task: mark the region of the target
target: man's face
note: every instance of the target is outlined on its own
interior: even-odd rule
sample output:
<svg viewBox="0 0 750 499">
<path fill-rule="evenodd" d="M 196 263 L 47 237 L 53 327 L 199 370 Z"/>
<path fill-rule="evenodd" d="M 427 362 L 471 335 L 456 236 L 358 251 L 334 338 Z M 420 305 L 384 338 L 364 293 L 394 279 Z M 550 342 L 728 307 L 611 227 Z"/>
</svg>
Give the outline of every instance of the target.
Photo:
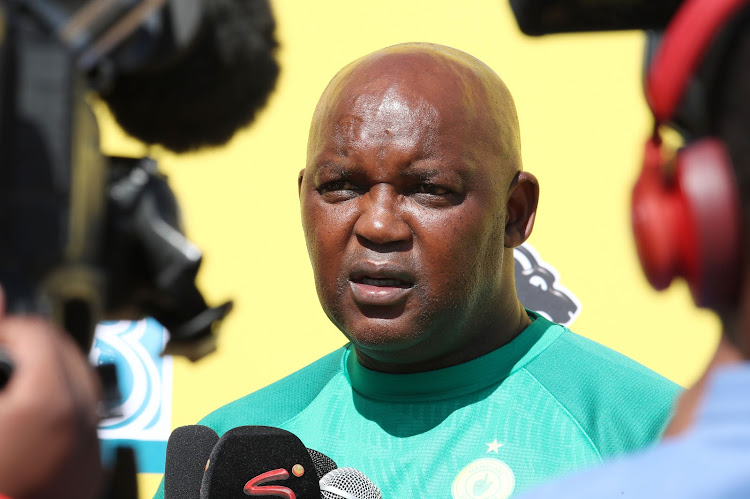
<svg viewBox="0 0 750 499">
<path fill-rule="evenodd" d="M 489 325 L 503 293 L 501 270 L 504 244 L 505 200 L 512 175 L 502 174 L 496 145 L 487 139 L 487 120 L 452 78 L 452 72 L 436 73 L 424 80 L 418 71 L 397 71 L 391 74 L 376 67 L 353 74 L 340 91 L 332 92 L 329 105 L 318 117 L 310 138 L 307 166 L 300 181 L 302 219 L 320 302 L 329 317 L 355 345 L 359 352 L 382 361 L 418 361 L 443 356 L 471 341 L 473 332 Z"/>
</svg>

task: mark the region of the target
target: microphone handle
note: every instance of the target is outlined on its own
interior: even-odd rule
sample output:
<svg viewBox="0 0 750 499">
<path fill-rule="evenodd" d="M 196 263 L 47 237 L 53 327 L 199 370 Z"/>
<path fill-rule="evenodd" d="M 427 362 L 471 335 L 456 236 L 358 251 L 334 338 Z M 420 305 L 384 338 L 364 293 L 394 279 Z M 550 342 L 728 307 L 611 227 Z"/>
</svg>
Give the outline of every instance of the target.
<svg viewBox="0 0 750 499">
<path fill-rule="evenodd" d="M 11 376 L 13 371 L 13 364 L 10 358 L 4 350 L 0 349 L 0 390 L 4 388 Z"/>
</svg>

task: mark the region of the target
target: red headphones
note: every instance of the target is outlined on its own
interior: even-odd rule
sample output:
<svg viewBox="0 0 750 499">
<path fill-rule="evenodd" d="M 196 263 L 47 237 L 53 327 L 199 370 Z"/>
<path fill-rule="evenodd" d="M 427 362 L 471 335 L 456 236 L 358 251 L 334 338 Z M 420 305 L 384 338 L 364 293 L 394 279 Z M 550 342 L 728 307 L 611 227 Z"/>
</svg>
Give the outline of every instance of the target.
<svg viewBox="0 0 750 499">
<path fill-rule="evenodd" d="M 654 133 L 646 144 L 643 167 L 632 194 L 632 221 L 637 248 L 643 269 L 651 285 L 657 289 L 665 289 L 675 277 L 685 277 L 697 305 L 716 309 L 730 304 L 735 300 L 739 283 L 742 221 L 740 199 L 729 156 L 723 144 L 716 138 L 707 137 L 688 145 L 666 160 L 658 127 L 673 120 L 689 86 L 713 42 L 732 18 L 741 8 L 750 4 L 750 0 L 686 0 L 667 28 L 649 69 L 646 80 L 646 96 L 655 119 Z"/>
</svg>

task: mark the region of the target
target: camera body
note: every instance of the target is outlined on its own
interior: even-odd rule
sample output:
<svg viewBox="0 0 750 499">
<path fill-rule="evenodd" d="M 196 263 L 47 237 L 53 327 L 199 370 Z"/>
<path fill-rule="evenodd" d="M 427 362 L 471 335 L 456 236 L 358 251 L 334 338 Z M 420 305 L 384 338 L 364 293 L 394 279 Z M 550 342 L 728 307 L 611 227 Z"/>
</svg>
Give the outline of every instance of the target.
<svg viewBox="0 0 750 499">
<path fill-rule="evenodd" d="M 0 248 L 0 276 L 10 313 L 33 313 L 47 316 L 70 333 L 85 352 L 90 348 L 96 324 L 103 319 L 130 319 L 153 316 L 170 331 L 172 349 L 195 360 L 215 348 L 212 327 L 231 310 L 231 301 L 215 308 L 208 307 L 194 282 L 201 260 L 200 250 L 183 236 L 177 201 L 166 180 L 150 158 L 111 158 L 100 153 L 97 123 L 88 102 L 94 92 L 111 85 L 118 74 L 145 71 L 179 57 L 181 48 L 188 46 L 199 22 L 198 2 L 180 0 L 154 10 L 153 5 L 167 2 L 116 2 L 108 12 L 91 13 L 92 1 L 3 0 L 0 4 Z"/>
</svg>

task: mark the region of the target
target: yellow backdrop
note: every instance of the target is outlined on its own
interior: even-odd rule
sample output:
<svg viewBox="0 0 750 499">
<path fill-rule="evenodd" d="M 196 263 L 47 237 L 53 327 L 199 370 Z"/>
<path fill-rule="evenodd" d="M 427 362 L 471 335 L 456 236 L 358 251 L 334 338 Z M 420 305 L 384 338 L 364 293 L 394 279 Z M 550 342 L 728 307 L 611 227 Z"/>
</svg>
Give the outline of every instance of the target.
<svg viewBox="0 0 750 499">
<path fill-rule="evenodd" d="M 561 282 L 578 297 L 584 308 L 571 329 L 628 355 L 683 385 L 693 382 L 717 341 L 718 323 L 709 313 L 695 311 L 686 288 L 681 284 L 660 295 L 649 289 L 638 267 L 629 228 L 629 197 L 649 122 L 640 87 L 643 36 L 639 33 L 563 36 L 539 39 L 524 38 L 518 31 L 506 0 L 380 0 L 372 3 L 347 0 L 276 0 L 273 5 L 278 25 L 282 71 L 276 92 L 257 121 L 225 147 L 180 157 L 152 149 L 181 200 L 189 236 L 206 251 L 199 282 L 211 302 L 233 297 L 237 307 L 223 325 L 218 353 L 196 364 L 180 359 L 175 360 L 172 427 L 194 423 L 207 412 L 290 373 L 345 343 L 343 337 L 327 320 L 318 305 L 299 220 L 296 178 L 304 164 L 308 123 L 319 94 L 336 71 L 355 58 L 385 46 L 408 41 L 430 41 L 457 47 L 485 61 L 505 80 L 515 97 L 521 122 L 525 168 L 539 177 L 541 196 L 535 231 L 529 242 L 560 272 Z M 111 153 L 145 154 L 148 150 L 120 132 L 100 105 L 104 149 Z M 161 475 L 141 475 L 141 497 L 151 497 Z"/>
</svg>

